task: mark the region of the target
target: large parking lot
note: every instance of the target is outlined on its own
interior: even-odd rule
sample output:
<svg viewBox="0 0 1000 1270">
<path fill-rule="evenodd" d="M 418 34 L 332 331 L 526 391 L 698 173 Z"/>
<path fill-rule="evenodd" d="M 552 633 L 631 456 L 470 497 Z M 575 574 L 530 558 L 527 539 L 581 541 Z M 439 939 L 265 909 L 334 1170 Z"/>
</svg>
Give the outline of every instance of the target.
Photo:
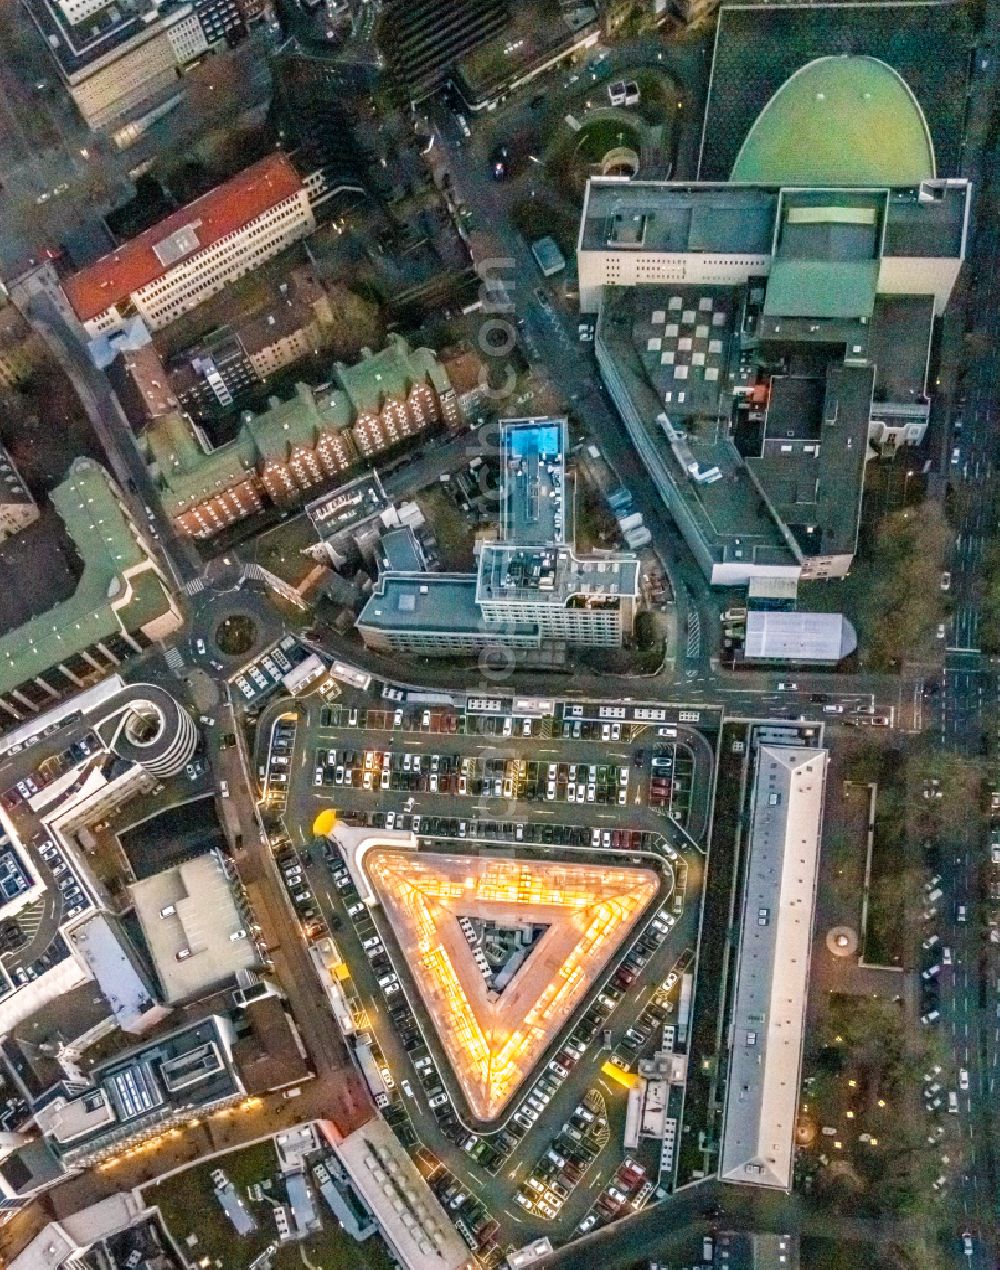
<svg viewBox="0 0 1000 1270">
<path fill-rule="evenodd" d="M 597 718 L 599 710 L 626 711 L 626 707 L 593 707 L 550 703 L 550 713 L 513 713 L 512 708 L 488 713 L 442 705 L 372 704 L 349 692 L 341 702 L 323 706 L 315 697 L 299 710 L 286 710 L 280 724 L 265 714 L 258 736 L 258 777 L 267 784 L 270 805 L 282 811 L 290 798 L 289 829 L 312 822 L 307 811 L 317 803 L 334 805 L 340 814 L 369 815 L 384 811 L 460 819 L 499 819 L 513 823 L 517 841 L 531 841 L 529 823 L 550 819 L 607 831 L 609 836 L 625 827 L 665 833 L 672 841 L 701 841 L 707 827 L 711 788 L 712 742 L 673 711 L 671 721 L 634 718 L 644 707 L 629 707 L 630 719 Z"/>
<path fill-rule="evenodd" d="M 708 821 L 714 742 L 674 708 L 482 699 L 407 701 L 403 690 L 374 685 L 366 694 L 349 688 L 329 705 L 316 696 L 263 712 L 255 757 L 285 883 L 307 940 L 333 939 L 352 1026 L 363 1039 L 364 1068 L 384 1115 L 424 1169 L 466 1241 L 487 1262 L 538 1233 L 561 1238 L 615 1220 L 671 1186 L 683 1081 L 671 1087 L 662 1139 L 643 1139 L 632 1151 L 625 1148 L 627 1094 L 640 1061 L 665 1050 L 684 1055 L 682 984 L 695 959 L 703 865 L 700 841 Z M 350 822 L 415 832 L 422 851 L 568 859 L 615 851 L 634 866 L 652 861 L 663 870 L 664 889 L 497 1123 L 482 1127 L 471 1119 L 386 912 L 364 904 L 338 851 L 312 838 L 313 820 L 326 808 Z"/>
</svg>

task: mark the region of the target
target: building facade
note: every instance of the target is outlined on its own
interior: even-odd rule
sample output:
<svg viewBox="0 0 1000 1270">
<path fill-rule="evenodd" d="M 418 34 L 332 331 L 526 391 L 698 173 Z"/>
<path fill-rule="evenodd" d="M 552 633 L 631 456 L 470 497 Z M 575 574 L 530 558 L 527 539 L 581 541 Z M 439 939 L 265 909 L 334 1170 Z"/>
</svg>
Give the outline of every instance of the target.
<svg viewBox="0 0 1000 1270">
<path fill-rule="evenodd" d="M 577 246 L 581 312 L 598 312 L 604 288 L 670 284 L 743 286 L 753 278 L 767 278 L 779 254 L 782 222 L 791 194 L 774 187 L 704 183 L 689 185 L 666 182 L 623 181 L 613 178 L 592 178 L 587 185 Z M 943 312 L 965 257 L 971 191 L 965 179 L 928 180 L 915 188 L 864 191 L 881 202 L 878 241 L 870 258 L 877 263 L 875 288 L 878 294 L 933 295 L 936 315 Z M 833 204 L 843 200 L 846 190 L 820 190 Z"/>
<path fill-rule="evenodd" d="M 420 100 L 436 90 L 453 71 L 456 64 L 465 54 L 501 32 L 509 17 L 506 0 L 456 0 L 444 5 L 437 0 L 391 0 L 384 10 L 382 30 L 390 37 L 383 40 L 383 49 L 393 71 L 401 84 L 405 85 L 412 100 Z"/>
<path fill-rule="evenodd" d="M 314 230 L 315 222 L 305 186 L 287 158 L 276 154 L 258 162 L 116 250 L 64 280 L 64 289 L 74 312 L 88 334 L 95 338 L 121 329 L 133 317 L 139 315 L 150 330 L 158 330 Z"/>
<path fill-rule="evenodd" d="M 39 510 L 34 498 L 25 484 L 6 449 L 0 446 L 0 542 L 18 533 L 39 518 Z"/>
<path fill-rule="evenodd" d="M 108 4 L 106 0 L 25 0 L 26 7 L 41 33 L 61 77 L 87 125 L 96 130 L 113 124 L 177 82 L 181 69 L 202 55 L 213 41 L 220 17 L 214 12 L 201 14 L 203 7 L 212 10 L 227 0 L 203 0 L 195 5 L 175 0 L 159 5 L 147 0 L 126 7 Z"/>
<path fill-rule="evenodd" d="M 380 353 L 368 355 L 353 367 L 335 366 L 335 384 L 314 390 L 301 384 L 291 401 L 272 400 L 269 410 L 248 420 L 234 441 L 214 449 L 178 413 L 168 415 L 143 435 L 143 446 L 166 509 L 179 533 L 204 539 L 270 504 L 294 506 L 312 489 L 339 476 L 437 425 L 457 429 L 463 419 L 446 375 L 429 349 L 413 350 L 397 336 Z"/>
</svg>

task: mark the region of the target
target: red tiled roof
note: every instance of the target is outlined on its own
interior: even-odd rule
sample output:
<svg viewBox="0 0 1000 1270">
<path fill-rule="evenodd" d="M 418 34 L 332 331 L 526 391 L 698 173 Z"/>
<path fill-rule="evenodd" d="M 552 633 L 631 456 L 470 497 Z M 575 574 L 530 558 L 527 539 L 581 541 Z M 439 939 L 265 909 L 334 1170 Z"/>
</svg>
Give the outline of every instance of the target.
<svg viewBox="0 0 1000 1270">
<path fill-rule="evenodd" d="M 121 247 L 63 281 L 63 288 L 80 321 L 88 321 L 137 290 L 166 274 L 171 266 L 163 266 L 153 248 L 177 230 L 196 222 L 199 249 L 207 248 L 297 192 L 302 186 L 301 180 L 286 156 L 277 154 L 266 158 L 172 214 Z"/>
</svg>

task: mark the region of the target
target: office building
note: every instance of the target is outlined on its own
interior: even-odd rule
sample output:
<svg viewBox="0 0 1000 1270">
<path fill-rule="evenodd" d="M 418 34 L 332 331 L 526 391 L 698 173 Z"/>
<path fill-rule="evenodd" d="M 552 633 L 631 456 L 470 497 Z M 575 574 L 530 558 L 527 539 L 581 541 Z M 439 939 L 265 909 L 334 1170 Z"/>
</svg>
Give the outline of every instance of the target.
<svg viewBox="0 0 1000 1270">
<path fill-rule="evenodd" d="M 0 542 L 16 534 L 38 519 L 39 515 L 37 503 L 25 484 L 6 449 L 0 446 Z"/>
<path fill-rule="evenodd" d="M 35 1109 L 35 1118 L 49 1147 L 65 1169 L 77 1171 L 117 1154 L 182 1120 L 239 1101 L 245 1093 L 231 1055 L 236 1034 L 231 1019 L 224 1015 L 210 1015 L 95 1067 L 90 1074 L 90 1087 L 81 1092 L 55 1091 L 53 1098 Z"/>
<path fill-rule="evenodd" d="M 729 1063 L 719 1167 L 720 1180 L 789 1191 L 792 1183 L 799 1084 L 804 1036 L 816 885 L 823 814 L 827 751 L 762 743 L 757 750 L 750 837 L 734 995 L 729 1031 Z"/>
<path fill-rule="evenodd" d="M 748 585 L 754 578 L 835 578 L 848 572 L 856 550 L 866 461 L 872 445 L 888 450 L 923 439 L 930 410 L 928 366 L 935 317 L 946 303 L 965 252 L 969 189 L 965 182 L 929 182 L 916 189 L 778 189 L 752 186 L 684 186 L 592 180 L 588 186 L 579 241 L 581 306 L 601 310 L 594 344 L 600 372 L 650 476 L 709 580 L 716 585 Z"/>
<path fill-rule="evenodd" d="M 151 331 L 157 331 L 316 228 L 306 187 L 285 155 L 277 154 L 264 159 L 174 213 L 119 248 L 64 280 L 63 289 L 80 323 L 93 339 L 121 329 L 137 314 Z"/>
<path fill-rule="evenodd" d="M 639 585 L 639 560 L 633 555 L 609 552 L 581 555 L 574 550 L 565 466 L 566 428 L 563 419 L 505 421 L 502 430 L 502 481 L 499 541 L 482 545 L 476 575 L 385 570 L 356 624 L 367 646 L 381 650 L 448 656 L 468 655 L 492 646 L 537 650 L 543 646 L 619 647 L 632 630 Z"/>
<path fill-rule="evenodd" d="M 83 568 L 72 596 L 0 637 L 0 708 L 9 721 L 20 721 L 113 671 L 125 660 L 179 629 L 182 619 L 166 581 L 106 471 L 91 459 L 75 459 L 66 478 L 52 492 L 49 499 L 66 528 Z"/>
<path fill-rule="evenodd" d="M 252 919 L 234 868 L 218 850 L 213 850 L 132 884 L 129 888 L 136 915 L 166 1002 L 174 1003 L 202 996 L 235 976 L 259 964 L 260 956 L 251 931 Z"/>
<path fill-rule="evenodd" d="M 178 413 L 169 413 L 145 432 L 141 442 L 164 507 L 180 534 L 204 539 L 271 503 L 286 507 L 299 503 L 308 491 L 355 468 L 435 426 L 457 427 L 462 419 L 447 377 L 429 349 L 412 350 L 398 335 L 378 354 L 369 354 L 351 368 L 338 363 L 334 369 L 335 384 L 314 389 L 300 383 L 290 401 L 272 400 L 267 412 L 248 418 L 235 440 L 212 450 Z"/>
<path fill-rule="evenodd" d="M 375 845 L 364 854 L 361 866 L 392 928 L 404 966 L 411 975 L 473 1119 L 484 1124 L 498 1120 L 558 1034 L 565 1027 L 660 890 L 658 874 L 647 868 L 438 854 Z M 489 962 L 482 950 L 487 933 L 500 951 Z"/>
<path fill-rule="evenodd" d="M 211 41 L 204 32 L 215 30 L 216 16 L 207 19 L 204 28 L 193 3 L 157 3 L 145 0 L 124 7 L 104 0 L 25 0 L 25 7 L 41 33 L 61 77 L 86 123 L 94 130 L 107 127 L 175 85 L 182 69 L 205 52 Z M 208 0 L 211 8 L 224 0 Z"/>
<path fill-rule="evenodd" d="M 437 0 L 390 0 L 383 8 L 380 44 L 395 77 L 406 89 L 411 101 L 420 101 L 438 89 L 451 74 L 463 56 L 501 32 L 508 20 L 507 0 L 454 0 L 446 5 Z"/>
</svg>

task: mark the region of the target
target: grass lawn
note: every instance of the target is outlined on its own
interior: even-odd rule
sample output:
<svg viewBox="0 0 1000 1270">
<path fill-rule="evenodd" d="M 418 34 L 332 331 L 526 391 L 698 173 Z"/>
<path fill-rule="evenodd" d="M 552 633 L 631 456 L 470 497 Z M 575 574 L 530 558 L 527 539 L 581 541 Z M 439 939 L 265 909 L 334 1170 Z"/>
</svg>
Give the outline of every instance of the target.
<svg viewBox="0 0 1000 1270">
<path fill-rule="evenodd" d="M 640 142 L 638 130 L 625 121 L 617 118 L 603 118 L 584 124 L 577 134 L 573 152 L 575 161 L 590 164 L 599 163 L 611 148 L 626 146 L 638 151 Z"/>
<path fill-rule="evenodd" d="M 244 1270 L 272 1242 L 278 1241 L 269 1201 L 252 1202 L 246 1190 L 250 1185 L 272 1179 L 271 1195 L 282 1201 L 286 1195 L 279 1179 L 275 1146 L 269 1141 L 198 1164 L 158 1184 L 143 1188 L 146 1201 L 158 1206 L 171 1235 L 192 1264 L 207 1256 L 211 1264 L 224 1270 Z M 391 1270 L 392 1263 L 383 1240 L 377 1235 L 359 1245 L 342 1231 L 318 1194 L 314 1196 L 324 1225 L 322 1231 L 304 1241 L 293 1241 L 280 1248 L 273 1264 L 280 1270 L 291 1270 L 309 1265 L 314 1270 Z M 210 1175 L 216 1167 L 223 1169 L 258 1222 L 258 1229 L 246 1237 L 238 1237 L 214 1195 Z M 189 1235 L 197 1236 L 197 1244 L 188 1244 Z"/>
<path fill-rule="evenodd" d="M 290 1244 L 279 1250 L 274 1262 L 275 1270 L 301 1270 L 305 1264 L 316 1270 L 393 1270 L 394 1264 L 381 1237 L 376 1234 L 360 1245 L 342 1232 L 332 1218 L 322 1232 L 304 1242 Z"/>
</svg>

